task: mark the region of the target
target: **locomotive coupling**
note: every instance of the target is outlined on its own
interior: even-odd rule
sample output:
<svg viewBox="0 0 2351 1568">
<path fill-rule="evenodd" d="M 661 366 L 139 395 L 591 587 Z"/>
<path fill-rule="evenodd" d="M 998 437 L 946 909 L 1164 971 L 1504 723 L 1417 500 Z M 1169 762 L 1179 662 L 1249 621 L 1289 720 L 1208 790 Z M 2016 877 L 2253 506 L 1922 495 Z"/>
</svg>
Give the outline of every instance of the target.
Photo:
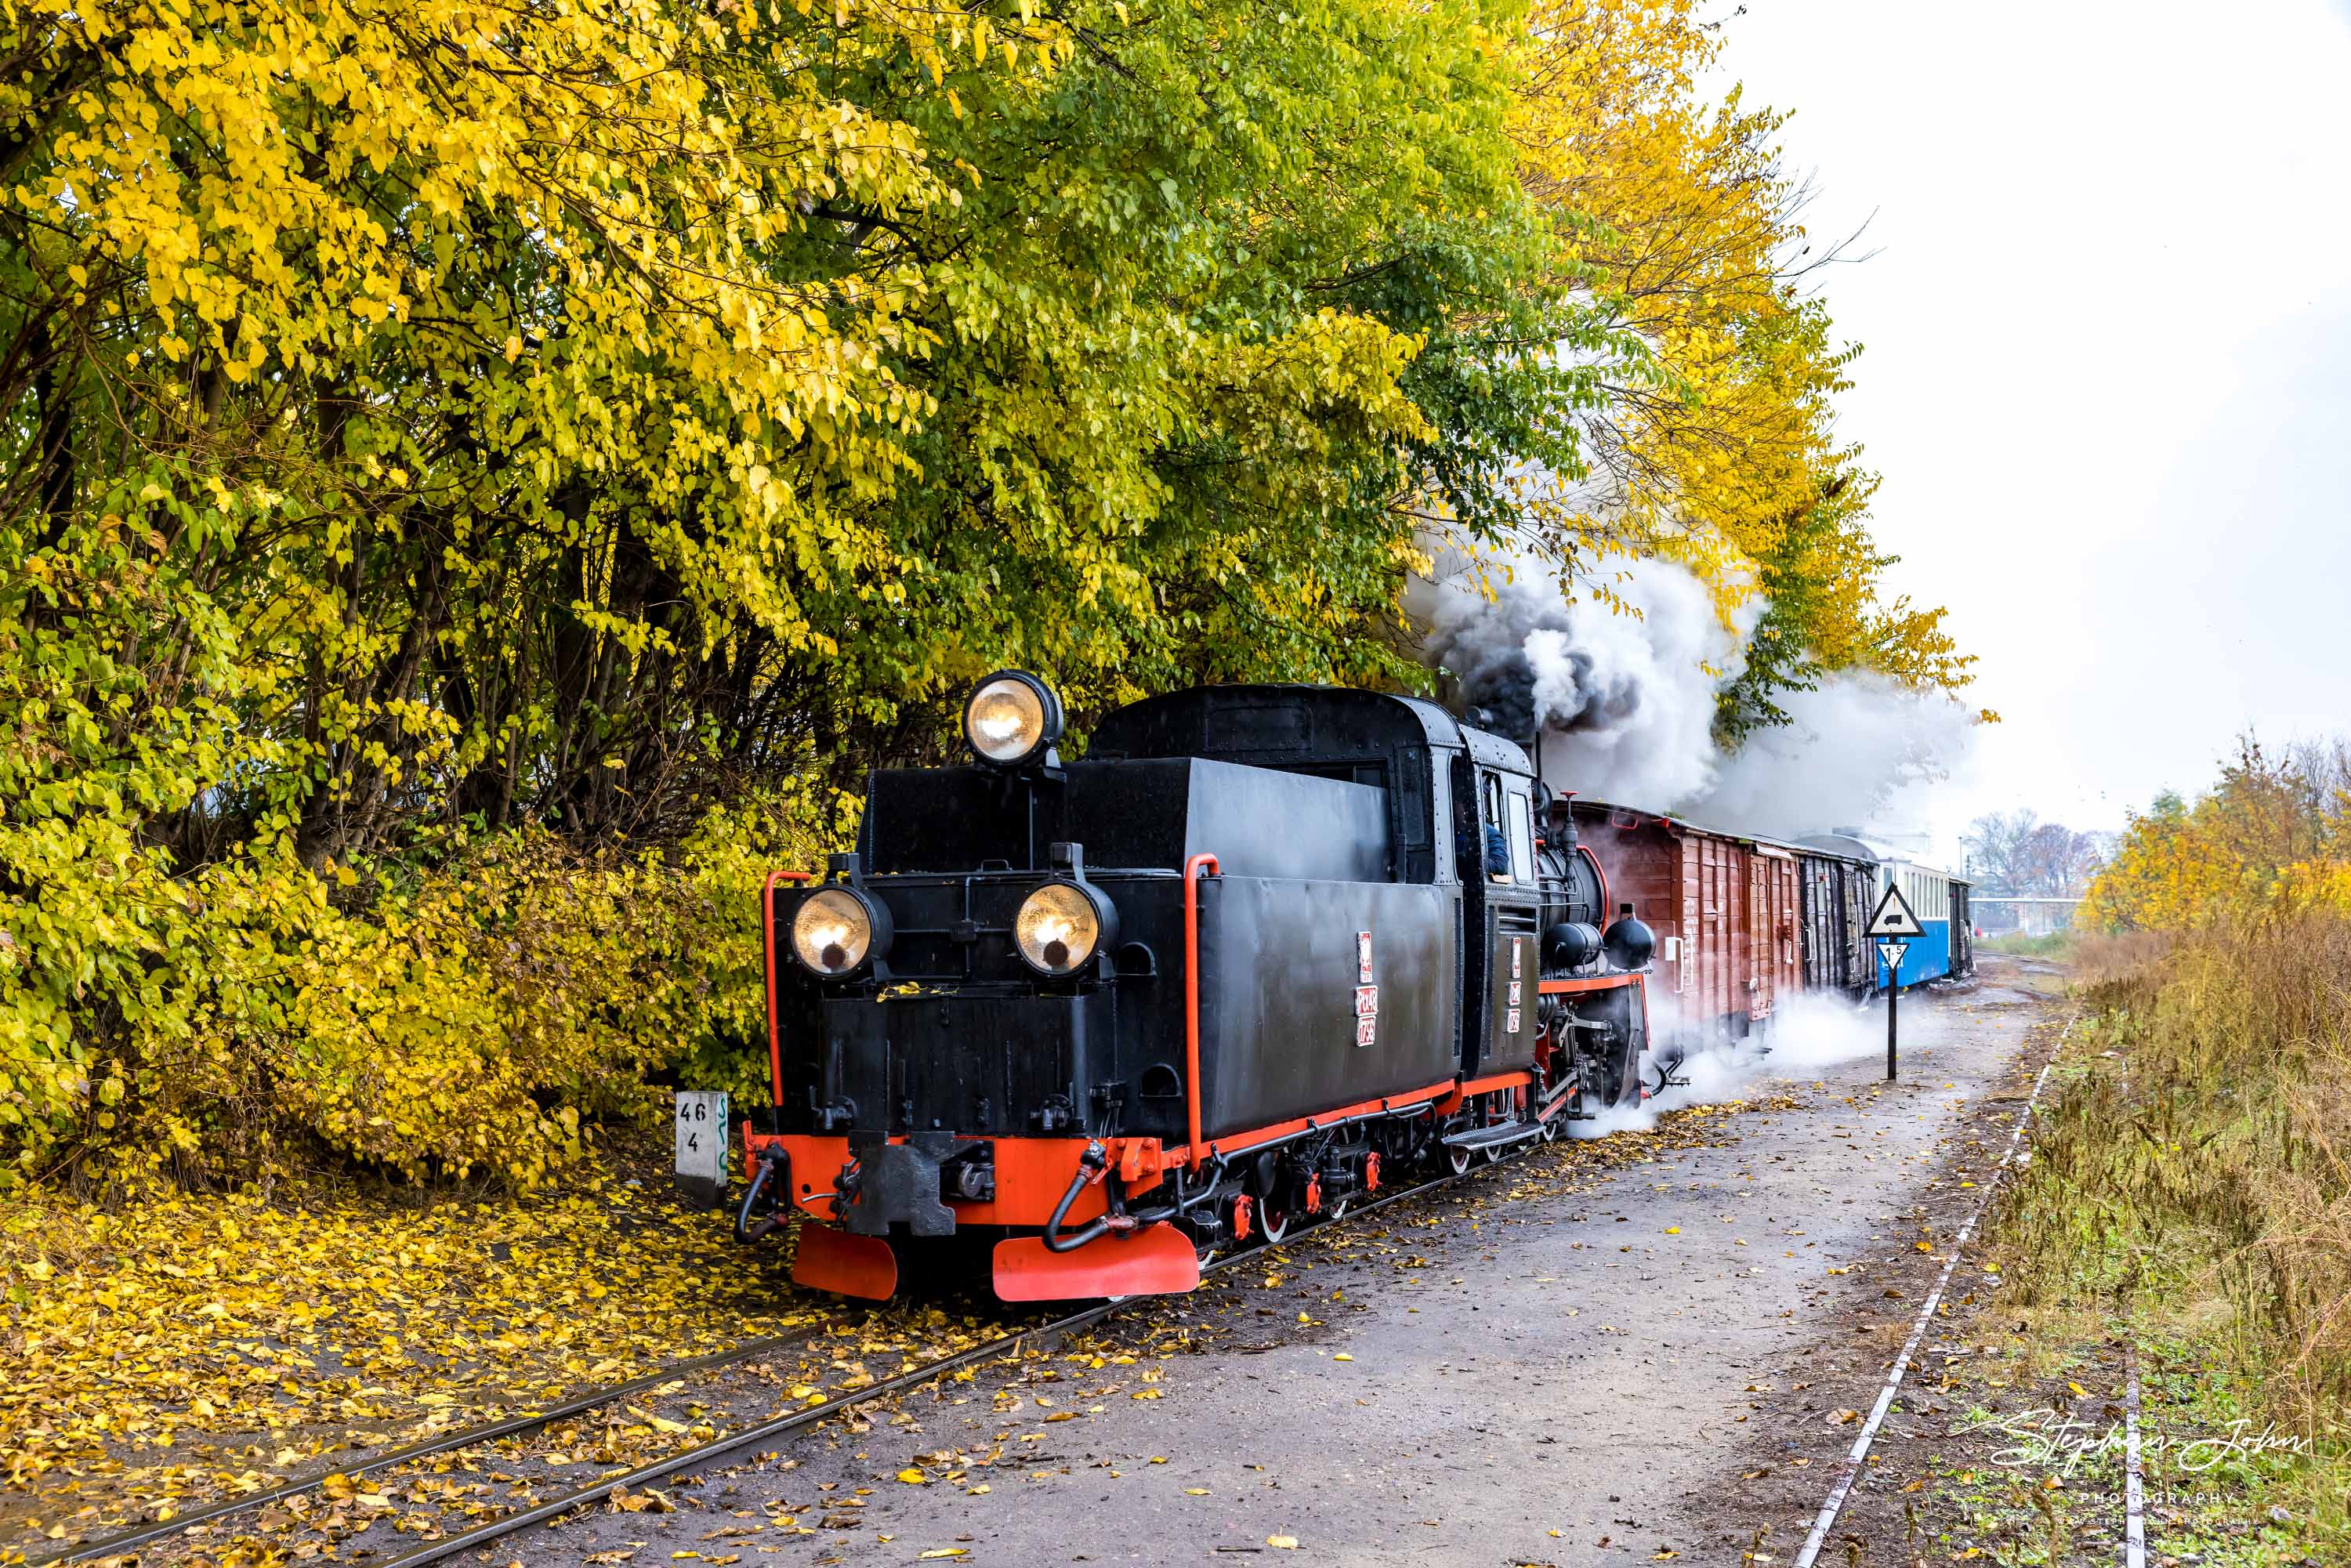
<svg viewBox="0 0 2351 1568">
<path fill-rule="evenodd" d="M 913 1237 L 946 1237 L 956 1232 L 956 1214 L 944 1200 L 942 1166 L 987 1142 L 944 1132 L 919 1132 L 893 1143 L 884 1132 L 856 1130 L 846 1137 L 855 1180 L 844 1184 L 840 1218 L 852 1234 L 886 1238 L 894 1223 L 903 1223 Z M 985 1179 L 992 1190 L 992 1167 Z"/>
</svg>

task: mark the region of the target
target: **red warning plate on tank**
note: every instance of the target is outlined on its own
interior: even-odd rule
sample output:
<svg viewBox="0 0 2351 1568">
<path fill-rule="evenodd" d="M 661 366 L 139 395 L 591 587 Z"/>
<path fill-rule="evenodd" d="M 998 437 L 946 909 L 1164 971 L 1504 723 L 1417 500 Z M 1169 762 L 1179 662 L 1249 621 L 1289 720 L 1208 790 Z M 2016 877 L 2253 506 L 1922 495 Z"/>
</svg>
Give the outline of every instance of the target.
<svg viewBox="0 0 2351 1568">
<path fill-rule="evenodd" d="M 1511 955 L 1511 975 L 1514 979 L 1521 977 L 1522 972 L 1522 944 L 1520 938 L 1513 937 L 1510 944 Z"/>
<path fill-rule="evenodd" d="M 1520 1008 L 1522 1004 L 1522 981 L 1514 980 L 1509 983 L 1507 1005 L 1511 1008 Z"/>
<path fill-rule="evenodd" d="M 1506 1032 L 1513 1034 L 1520 1032 L 1521 1017 L 1520 1009 L 1509 1009 L 1506 1014 Z"/>
<path fill-rule="evenodd" d="M 1359 984 L 1369 984 L 1373 981 L 1372 934 L 1368 931 L 1363 931 L 1356 934 L 1356 950 Z"/>
<path fill-rule="evenodd" d="M 1376 1016 L 1366 1016 L 1357 1019 L 1355 1044 L 1359 1048 L 1368 1047 L 1375 1043 L 1376 1029 Z"/>
<path fill-rule="evenodd" d="M 1354 1010 L 1358 1019 L 1375 1016 L 1378 1009 L 1378 988 L 1374 985 L 1364 985 L 1356 988 L 1354 993 Z"/>
</svg>

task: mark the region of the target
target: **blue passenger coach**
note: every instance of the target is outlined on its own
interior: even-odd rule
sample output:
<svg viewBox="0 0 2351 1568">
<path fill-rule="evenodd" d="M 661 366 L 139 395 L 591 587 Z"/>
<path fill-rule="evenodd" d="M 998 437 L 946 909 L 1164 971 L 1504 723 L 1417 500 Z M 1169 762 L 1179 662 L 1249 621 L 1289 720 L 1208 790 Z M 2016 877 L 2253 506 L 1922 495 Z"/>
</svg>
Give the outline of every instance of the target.
<svg viewBox="0 0 2351 1568">
<path fill-rule="evenodd" d="M 1969 883 L 1944 872 L 1895 857 L 1848 831 L 1800 840 L 1802 845 L 1875 865 L 1875 887 L 1870 902 L 1872 910 L 1888 885 L 1898 886 L 1926 934 L 1907 943 L 1897 979 L 1905 987 L 1938 977 L 1973 974 L 1972 929 L 1970 923 Z M 1872 951 L 1871 966 L 1876 989 L 1883 990 L 1888 983 L 1888 968 Z"/>
</svg>

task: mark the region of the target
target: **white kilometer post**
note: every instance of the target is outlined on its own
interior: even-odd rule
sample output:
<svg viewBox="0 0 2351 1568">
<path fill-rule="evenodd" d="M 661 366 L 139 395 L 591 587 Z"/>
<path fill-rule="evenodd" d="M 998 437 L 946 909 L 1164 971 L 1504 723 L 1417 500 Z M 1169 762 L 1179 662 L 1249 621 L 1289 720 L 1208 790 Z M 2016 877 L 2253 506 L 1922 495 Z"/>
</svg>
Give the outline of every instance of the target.
<svg viewBox="0 0 2351 1568">
<path fill-rule="evenodd" d="M 713 1207 L 724 1207 L 729 1178 L 729 1097 L 726 1092 L 680 1092 L 676 1094 L 674 1184 L 688 1199 Z"/>
</svg>

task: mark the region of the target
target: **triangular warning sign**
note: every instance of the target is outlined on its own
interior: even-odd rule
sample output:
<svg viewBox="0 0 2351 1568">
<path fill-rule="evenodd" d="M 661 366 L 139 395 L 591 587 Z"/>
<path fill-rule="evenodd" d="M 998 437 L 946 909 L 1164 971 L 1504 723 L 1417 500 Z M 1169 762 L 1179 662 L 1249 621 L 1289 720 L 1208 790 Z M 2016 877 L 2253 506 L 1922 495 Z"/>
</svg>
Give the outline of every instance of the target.
<svg viewBox="0 0 2351 1568">
<path fill-rule="evenodd" d="M 1889 883 L 1865 930 L 1872 938 L 1914 938 L 1925 936 L 1923 927 L 1903 896 L 1898 884 Z"/>
</svg>

